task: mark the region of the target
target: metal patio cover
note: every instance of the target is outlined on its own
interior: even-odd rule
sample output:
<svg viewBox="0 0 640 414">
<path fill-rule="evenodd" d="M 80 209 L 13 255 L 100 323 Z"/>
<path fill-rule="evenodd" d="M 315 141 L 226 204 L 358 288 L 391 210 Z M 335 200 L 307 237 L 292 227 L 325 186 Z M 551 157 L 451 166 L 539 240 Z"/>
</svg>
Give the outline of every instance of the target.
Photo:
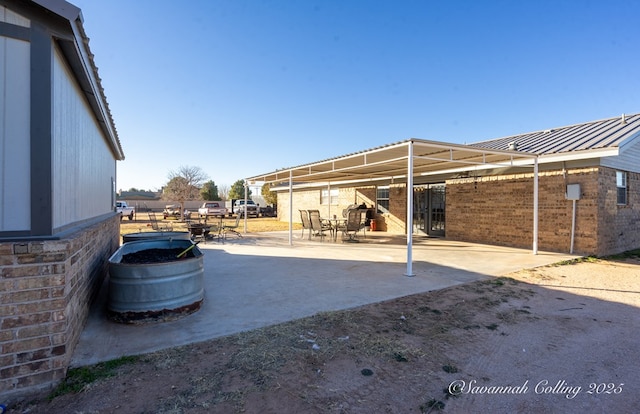
<svg viewBox="0 0 640 414">
<path fill-rule="evenodd" d="M 246 178 L 247 184 L 289 184 L 290 201 L 294 185 L 324 183 L 328 185 L 352 184 L 384 180 L 395 182 L 406 182 L 407 188 L 412 188 L 415 176 L 443 173 L 450 171 L 499 167 L 526 166 L 533 167 L 534 172 L 533 239 L 533 253 L 537 255 L 538 223 L 538 160 L 536 154 L 511 150 L 498 150 L 465 145 L 416 139 L 410 139 L 403 141 L 333 158 L 274 171 L 269 173 Z M 412 226 L 407 226 L 407 276 L 413 276 L 412 265 Z M 413 191 L 407 191 L 407 212 L 406 223 L 410 223 L 413 216 Z M 289 244 L 292 244 L 292 230 L 293 202 L 289 206 Z"/>
<path fill-rule="evenodd" d="M 413 176 L 441 173 L 463 167 L 481 168 L 495 166 L 512 166 L 533 165 L 536 154 L 516 151 L 488 149 L 465 145 L 417 139 L 409 139 L 403 141 L 333 158 L 278 170 L 268 173 L 246 178 L 248 184 L 267 183 L 287 183 L 291 180 L 294 184 L 311 183 L 331 183 L 331 184 L 364 182 L 377 180 L 407 178 L 410 150 L 413 155 Z"/>
</svg>

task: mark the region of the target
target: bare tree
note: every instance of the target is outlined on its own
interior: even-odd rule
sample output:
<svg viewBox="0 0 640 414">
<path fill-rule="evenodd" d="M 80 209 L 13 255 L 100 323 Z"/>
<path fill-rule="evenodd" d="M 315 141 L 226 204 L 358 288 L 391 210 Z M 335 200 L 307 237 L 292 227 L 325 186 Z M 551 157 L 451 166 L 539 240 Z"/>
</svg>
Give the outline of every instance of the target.
<svg viewBox="0 0 640 414">
<path fill-rule="evenodd" d="M 228 198 L 230 190 L 230 186 L 225 184 L 226 185 L 219 185 L 218 188 L 218 194 L 221 199 L 225 200 L 229 199 Z"/>
<path fill-rule="evenodd" d="M 200 190 L 204 182 L 208 177 L 200 167 L 190 166 L 182 166 L 176 171 L 171 171 L 168 176 L 169 180 L 164 188 L 162 196 L 163 200 L 179 202 L 181 207 L 181 218 L 184 218 L 184 203 L 188 200 L 197 200 L 201 199 Z"/>
</svg>

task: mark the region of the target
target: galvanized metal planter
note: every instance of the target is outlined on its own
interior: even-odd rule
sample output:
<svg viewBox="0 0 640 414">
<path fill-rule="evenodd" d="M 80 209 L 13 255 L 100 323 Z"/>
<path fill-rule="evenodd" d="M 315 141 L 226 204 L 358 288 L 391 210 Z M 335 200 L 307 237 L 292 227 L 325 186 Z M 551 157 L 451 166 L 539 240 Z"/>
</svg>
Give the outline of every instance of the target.
<svg viewBox="0 0 640 414">
<path fill-rule="evenodd" d="M 150 232 L 146 232 L 132 233 L 123 235 L 123 243 L 128 243 L 128 242 L 144 240 L 165 239 L 182 239 L 186 240 L 190 239 L 190 232 L 176 232 L 172 231 L 160 232 L 152 231 Z"/>
<path fill-rule="evenodd" d="M 109 317 L 117 322 L 134 323 L 171 320 L 193 313 L 199 309 L 203 299 L 204 291 L 203 285 L 204 273 L 203 254 L 191 240 L 177 239 L 157 239 L 126 242 L 109 258 L 109 289 L 108 312 Z M 128 258 L 135 255 L 157 254 L 171 255 L 171 260 L 151 263 L 129 263 Z M 191 247 L 187 254 L 178 259 L 176 252 L 182 252 Z"/>
</svg>

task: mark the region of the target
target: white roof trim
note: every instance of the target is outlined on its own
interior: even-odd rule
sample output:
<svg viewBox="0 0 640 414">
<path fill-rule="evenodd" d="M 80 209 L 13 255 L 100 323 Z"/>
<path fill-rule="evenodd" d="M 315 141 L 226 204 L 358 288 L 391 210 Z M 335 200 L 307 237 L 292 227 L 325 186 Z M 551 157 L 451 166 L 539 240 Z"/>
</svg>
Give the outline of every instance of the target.
<svg viewBox="0 0 640 414">
<path fill-rule="evenodd" d="M 548 154 L 539 156 L 539 163 L 547 163 L 569 161 L 600 158 L 620 155 L 620 150 L 618 147 L 612 147 L 608 148 L 604 148 L 595 150 L 578 151 L 563 153 Z"/>
</svg>

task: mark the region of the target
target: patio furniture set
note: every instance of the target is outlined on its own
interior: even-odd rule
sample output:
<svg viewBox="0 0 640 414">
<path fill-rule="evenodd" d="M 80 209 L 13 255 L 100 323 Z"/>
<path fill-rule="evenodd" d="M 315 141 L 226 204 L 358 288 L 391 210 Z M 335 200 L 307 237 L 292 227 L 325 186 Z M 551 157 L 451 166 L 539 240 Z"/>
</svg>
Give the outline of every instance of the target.
<svg viewBox="0 0 640 414">
<path fill-rule="evenodd" d="M 235 234 L 238 238 L 242 238 L 242 235 L 237 231 L 241 215 L 237 215 L 234 223 L 225 222 L 222 216 L 216 216 L 218 222 L 213 224 L 207 223 L 207 217 L 205 217 L 204 222 L 187 221 L 187 227 L 191 235 L 191 239 L 194 240 L 199 239 L 205 242 L 210 239 L 226 240 L 227 234 L 231 233 Z"/>
<path fill-rule="evenodd" d="M 238 215 L 234 223 L 226 222 L 223 220 L 223 216 L 216 216 L 219 222 L 212 224 L 207 222 L 207 218 L 206 216 L 203 222 L 199 220 L 197 221 L 186 220 L 187 228 L 189 232 L 191 240 L 195 241 L 197 240 L 205 242 L 210 239 L 225 240 L 228 233 L 232 233 L 242 239 L 242 235 L 236 230 L 239 226 L 240 215 Z M 150 212 L 149 216 L 153 230 L 158 231 L 173 231 L 171 224 L 160 223 L 154 212 Z"/>
<path fill-rule="evenodd" d="M 308 233 L 308 239 L 310 240 L 314 237 L 319 237 L 322 242 L 328 233 L 332 240 L 336 243 L 338 233 L 342 232 L 342 242 L 358 242 L 358 235 L 361 230 L 364 238 L 366 236 L 365 231 L 366 227 L 363 218 L 365 210 L 356 207 L 354 208 L 348 208 L 343 211 L 342 217 L 334 216 L 330 218 L 321 218 L 318 210 L 299 210 L 302 223 L 302 236 L 304 237 L 305 229 Z"/>
</svg>

